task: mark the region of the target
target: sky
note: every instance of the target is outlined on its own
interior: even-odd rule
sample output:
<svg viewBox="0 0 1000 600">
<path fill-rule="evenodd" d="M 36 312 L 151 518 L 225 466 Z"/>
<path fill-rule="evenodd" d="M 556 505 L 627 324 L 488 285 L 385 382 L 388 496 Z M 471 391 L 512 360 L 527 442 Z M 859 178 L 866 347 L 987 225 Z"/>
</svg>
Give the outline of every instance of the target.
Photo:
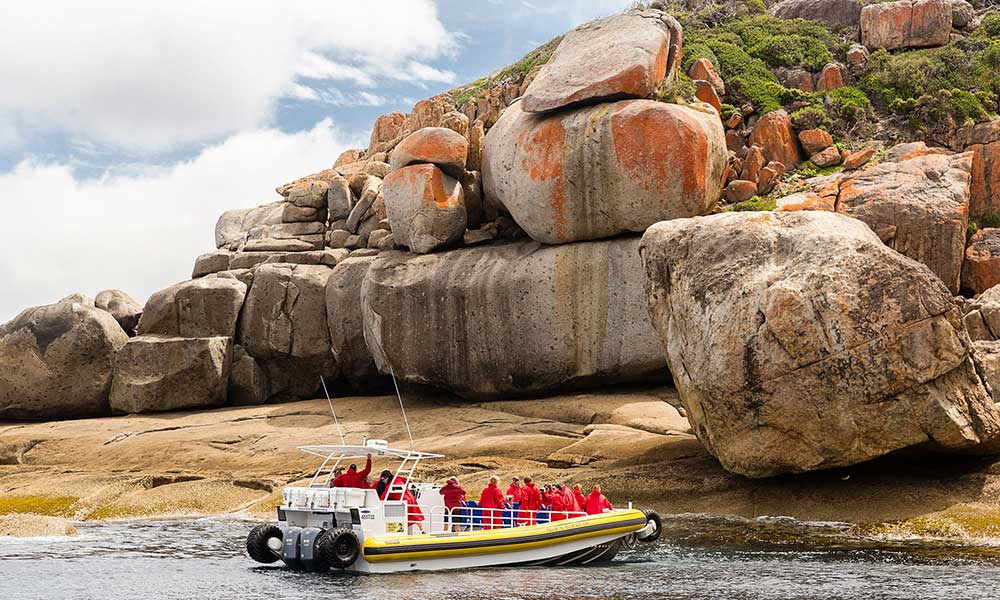
<svg viewBox="0 0 1000 600">
<path fill-rule="evenodd" d="M 630 0 L 299 0 L 271 1 L 115 0 L 9 0 L 0 19 L 0 231 L 0 323 L 30 306 L 52 303 L 69 294 L 119 287 L 143 303 L 152 292 L 188 278 L 196 256 L 214 250 L 214 224 L 224 210 L 261 205 L 279 199 L 273 189 L 284 182 L 329 167 L 343 149 L 366 146 L 375 117 L 394 110 L 408 111 L 415 102 L 483 76 L 517 60 L 533 48 L 583 22 L 621 10 Z"/>
</svg>

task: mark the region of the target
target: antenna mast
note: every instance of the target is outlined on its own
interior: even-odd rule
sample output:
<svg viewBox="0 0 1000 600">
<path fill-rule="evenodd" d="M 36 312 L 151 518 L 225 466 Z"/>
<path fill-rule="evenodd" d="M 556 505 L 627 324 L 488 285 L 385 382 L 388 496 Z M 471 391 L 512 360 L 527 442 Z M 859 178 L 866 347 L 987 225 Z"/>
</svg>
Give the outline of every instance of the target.
<svg viewBox="0 0 1000 600">
<path fill-rule="evenodd" d="M 342 445 L 346 445 L 345 437 L 338 418 L 337 419 L 331 397 L 328 392 L 324 377 L 320 376 L 322 386 L 329 405 L 330 410 L 337 427 L 340 437 Z M 411 439 L 411 446 L 412 444 L 412 437 Z"/>
</svg>

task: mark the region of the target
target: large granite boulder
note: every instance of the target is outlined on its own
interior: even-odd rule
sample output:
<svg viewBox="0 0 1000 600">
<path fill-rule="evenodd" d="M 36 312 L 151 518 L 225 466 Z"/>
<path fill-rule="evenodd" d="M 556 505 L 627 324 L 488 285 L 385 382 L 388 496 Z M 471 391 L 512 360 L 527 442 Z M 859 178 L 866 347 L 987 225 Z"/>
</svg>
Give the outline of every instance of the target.
<svg viewBox="0 0 1000 600">
<path fill-rule="evenodd" d="M 433 164 L 418 164 L 399 169 L 389 174 L 384 181 L 382 190 L 389 223 L 396 243 L 418 253 L 427 253 L 456 243 L 463 237 L 468 221 L 463 187 L 460 181 L 446 174 Z"/>
<path fill-rule="evenodd" d="M 326 320 L 325 287 L 332 268 L 320 265 L 265 264 L 257 268 L 243 307 L 238 330 L 238 340 L 250 356 L 254 357 L 266 373 L 271 399 L 310 397 L 320 389 L 320 377 L 336 377 L 339 373 L 330 346 L 329 331 Z"/>
<path fill-rule="evenodd" d="M 101 416 L 108 413 L 108 393 L 111 382 L 115 354 L 129 339 L 110 312 L 96 308 L 94 301 L 75 294 L 53 304 L 30 308 L 0 327 L 0 419 L 49 420 Z"/>
<path fill-rule="evenodd" d="M 693 216 L 709 212 L 720 198 L 727 161 L 725 134 L 717 113 L 706 105 L 690 107 L 647 100 L 629 100 L 541 115 L 525 112 L 519 102 L 510 106 L 486 136 L 483 158 L 483 182 L 487 203 L 501 203 L 531 238 L 544 243 L 556 244 L 644 231 L 651 224 L 661 220 Z"/>
<path fill-rule="evenodd" d="M 970 184 L 971 152 L 957 155 L 935 154 L 918 154 L 897 162 L 887 161 L 850 174 L 839 181 L 839 193 L 837 197 L 837 211 L 864 221 L 888 245 L 899 252 L 926 265 L 956 294 L 959 289 L 966 234 Z"/>
<path fill-rule="evenodd" d="M 534 113 L 551 111 L 569 105 L 613 99 L 648 97 L 663 80 L 672 81 L 680 64 L 682 40 L 682 28 L 674 18 L 659 10 L 634 10 L 584 24 L 565 35 L 558 47 L 527 88 L 522 100 L 523 110 Z"/>
<path fill-rule="evenodd" d="M 349 257 L 334 268 L 327 282 L 326 291 L 327 324 L 329 329 L 332 352 L 341 370 L 342 375 L 354 388 L 363 388 L 380 380 L 381 376 L 365 341 L 363 315 L 361 305 L 361 295 L 362 285 L 372 263 L 376 260 L 375 256 Z"/>
<path fill-rule="evenodd" d="M 232 353 L 232 340 L 228 337 L 187 338 L 155 335 L 141 335 L 131 340 L 118 352 L 109 399 L 112 412 L 132 414 L 219 406 L 225 403 Z"/>
<path fill-rule="evenodd" d="M 869 4 L 862 9 L 860 18 L 861 42 L 870 49 L 883 48 L 889 50 L 904 48 L 944 46 L 949 43 L 952 29 L 952 8 L 949 0 L 897 0 L 899 1 Z"/>
<path fill-rule="evenodd" d="M 172 285 L 151 295 L 147 302 L 138 325 L 139 335 L 154 334 L 197 338 L 219 336 L 234 337 L 240 312 L 247 293 L 247 285 L 236 279 L 217 277 L 205 277 Z"/>
<path fill-rule="evenodd" d="M 429 127 L 417 131 L 404 138 L 393 151 L 389 163 L 392 170 L 397 170 L 410 165 L 428 163 L 436 165 L 444 172 L 457 178 L 464 174 L 466 165 L 469 145 L 466 138 L 452 130 L 444 127 Z"/>
<path fill-rule="evenodd" d="M 124 291 L 117 289 L 110 289 L 99 292 L 95 298 L 95 306 L 111 314 L 127 334 L 134 336 L 143 308 L 137 301 Z"/>
<path fill-rule="evenodd" d="M 1000 414 L 984 388 L 970 358 L 971 342 L 949 291 L 928 268 L 886 247 L 862 222 L 827 211 L 780 213 L 731 213 L 659 223 L 646 232 L 641 246 L 650 312 L 692 427 L 707 449 L 731 472 L 757 477 L 851 465 L 907 447 L 929 445 L 937 449 L 969 452 L 987 449 L 1000 434 Z"/>
<path fill-rule="evenodd" d="M 856 26 L 859 22 L 862 8 L 859 0 L 783 0 L 771 7 L 770 14 L 783 19 L 791 19 L 802 18 L 821 22 L 829 26 L 837 28 Z"/>
<path fill-rule="evenodd" d="M 362 287 L 361 300 L 367 344 L 381 373 L 393 372 L 399 380 L 439 387 L 469 398 L 492 398 L 536 393 L 551 390 L 667 376 L 662 351 L 651 328 L 642 296 L 638 238 L 633 237 L 550 247 L 528 241 L 417 256 L 396 252 L 382 252 L 370 267 Z"/>
</svg>

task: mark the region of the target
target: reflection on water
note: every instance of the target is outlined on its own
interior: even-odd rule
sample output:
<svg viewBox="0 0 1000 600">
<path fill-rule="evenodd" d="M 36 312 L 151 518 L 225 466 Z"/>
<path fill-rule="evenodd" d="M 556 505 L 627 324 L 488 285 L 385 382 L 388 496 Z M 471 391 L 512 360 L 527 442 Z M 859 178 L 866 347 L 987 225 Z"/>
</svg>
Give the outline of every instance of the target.
<svg viewBox="0 0 1000 600">
<path fill-rule="evenodd" d="M 368 576 L 322 575 L 290 572 L 279 567 L 260 567 L 243 555 L 242 546 L 249 523 L 219 520 L 140 522 L 79 525 L 80 535 L 69 539 L 0 540 L 0 599 L 69 598 L 120 599 L 153 598 L 241 599 L 326 598 L 396 600 L 436 598 L 627 598 L 870 599 L 956 599 L 993 598 L 1000 590 L 1000 546 L 987 542 L 974 544 L 936 540 L 885 540 L 857 536 L 849 525 L 834 523 L 804 523 L 788 519 L 737 519 L 679 515 L 666 520 L 664 541 L 621 554 L 613 563 L 589 567 L 481 570 L 477 571 Z"/>
</svg>

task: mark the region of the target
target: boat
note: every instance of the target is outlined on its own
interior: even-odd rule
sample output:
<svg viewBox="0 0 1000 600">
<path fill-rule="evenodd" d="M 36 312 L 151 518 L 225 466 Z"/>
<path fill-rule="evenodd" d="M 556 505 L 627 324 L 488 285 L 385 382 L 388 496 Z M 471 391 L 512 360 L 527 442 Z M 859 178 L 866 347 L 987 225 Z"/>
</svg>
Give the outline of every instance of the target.
<svg viewBox="0 0 1000 600">
<path fill-rule="evenodd" d="M 290 569 L 310 571 L 340 570 L 349 573 L 387 573 L 516 566 L 583 565 L 611 560 L 623 547 L 633 547 L 639 542 L 655 542 L 663 529 L 656 511 L 629 508 L 609 510 L 600 514 L 480 508 L 471 503 L 451 510 L 445 507 L 437 483 L 416 483 L 411 476 L 423 461 L 444 458 L 443 455 L 390 447 L 385 440 L 372 440 L 359 445 L 323 445 L 303 446 L 298 449 L 322 459 L 322 463 L 307 486 L 284 488 L 276 522 L 254 526 L 246 540 L 247 554 L 258 562 L 268 564 L 281 561 Z M 335 471 L 342 465 L 363 460 L 369 455 L 399 462 L 383 500 L 375 489 L 331 487 Z"/>
</svg>

